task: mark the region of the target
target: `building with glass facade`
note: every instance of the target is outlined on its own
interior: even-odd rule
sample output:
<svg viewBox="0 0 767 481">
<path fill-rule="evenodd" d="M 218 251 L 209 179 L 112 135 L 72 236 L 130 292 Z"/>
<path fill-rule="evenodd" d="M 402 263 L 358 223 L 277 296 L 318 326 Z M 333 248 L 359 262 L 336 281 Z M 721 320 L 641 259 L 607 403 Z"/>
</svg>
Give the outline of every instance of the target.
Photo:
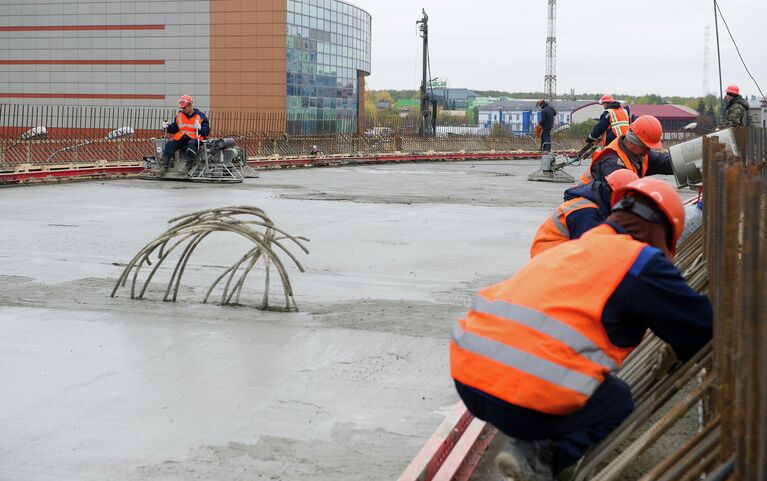
<svg viewBox="0 0 767 481">
<path fill-rule="evenodd" d="M 171 107 L 182 93 L 194 96 L 196 106 L 205 110 L 229 110 L 268 113 L 284 120 L 284 130 L 293 133 L 361 132 L 364 112 L 364 77 L 370 74 L 371 16 L 363 10 L 340 0 L 166 0 L 159 2 L 128 0 L 71 0 L 65 3 L 60 0 L 11 0 L 0 5 L 0 103 L 148 107 Z"/>
</svg>

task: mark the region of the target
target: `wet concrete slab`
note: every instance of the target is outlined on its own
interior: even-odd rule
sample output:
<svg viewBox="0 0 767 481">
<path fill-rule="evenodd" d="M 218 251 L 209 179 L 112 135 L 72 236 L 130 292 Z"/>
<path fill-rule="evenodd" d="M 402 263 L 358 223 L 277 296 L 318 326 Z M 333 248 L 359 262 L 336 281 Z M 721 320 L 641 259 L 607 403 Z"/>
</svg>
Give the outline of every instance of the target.
<svg viewBox="0 0 767 481">
<path fill-rule="evenodd" d="M 254 480 L 389 480 L 397 477 L 457 400 L 448 372 L 447 349 L 452 323 L 465 311 L 475 290 L 509 276 L 527 260 L 532 233 L 561 198 L 564 185 L 528 182 L 525 176 L 537 168 L 535 161 L 502 161 L 479 163 L 447 163 L 268 171 L 239 185 L 222 186 L 129 180 L 9 188 L 0 190 L 3 226 L 0 232 L 0 380 L 0 480 Z M 163 303 L 160 283 L 150 290 L 145 301 L 131 300 L 127 289 L 108 296 L 125 263 L 147 242 L 164 231 L 170 218 L 193 211 L 231 205 L 258 205 L 289 233 L 309 237 L 309 256 L 298 255 L 307 272 L 289 269 L 300 312 L 258 311 L 261 287 L 245 288 L 242 308 L 199 303 L 211 281 L 248 246 L 225 235 L 207 240 L 192 257 L 178 303 Z"/>
</svg>

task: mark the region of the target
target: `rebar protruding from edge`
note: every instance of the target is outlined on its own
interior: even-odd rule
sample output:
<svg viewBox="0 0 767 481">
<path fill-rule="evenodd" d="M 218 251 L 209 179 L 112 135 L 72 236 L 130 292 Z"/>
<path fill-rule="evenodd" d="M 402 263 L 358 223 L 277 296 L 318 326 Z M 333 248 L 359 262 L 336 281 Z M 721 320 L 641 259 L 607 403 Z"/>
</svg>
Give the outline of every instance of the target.
<svg viewBox="0 0 767 481">
<path fill-rule="evenodd" d="M 182 277 L 190 258 L 203 240 L 213 232 L 230 232 L 250 240 L 254 245 L 242 257 L 215 279 L 207 291 L 203 301 L 205 303 L 217 285 L 227 276 L 220 302 L 225 305 L 238 304 L 246 278 L 262 259 L 265 269 L 265 289 L 261 309 L 268 309 L 270 274 L 271 267 L 277 271 L 283 288 L 286 310 L 297 310 L 291 283 L 279 252 L 288 256 L 300 271 L 304 272 L 303 266 L 284 244 L 285 240 L 291 241 L 307 254 L 308 250 L 302 242 L 308 239 L 291 235 L 276 226 L 261 208 L 247 206 L 235 206 L 198 211 L 168 220 L 173 225 L 164 233 L 144 246 L 125 267 L 110 295 L 115 296 L 118 288 L 124 287 L 131 276 L 131 299 L 143 299 L 149 284 L 161 266 L 173 251 L 185 244 L 165 290 L 163 301 L 176 301 Z M 156 263 L 142 284 L 140 290 L 136 292 L 140 270 L 145 265 L 152 265 L 151 257 L 156 251 L 157 257 Z"/>
</svg>

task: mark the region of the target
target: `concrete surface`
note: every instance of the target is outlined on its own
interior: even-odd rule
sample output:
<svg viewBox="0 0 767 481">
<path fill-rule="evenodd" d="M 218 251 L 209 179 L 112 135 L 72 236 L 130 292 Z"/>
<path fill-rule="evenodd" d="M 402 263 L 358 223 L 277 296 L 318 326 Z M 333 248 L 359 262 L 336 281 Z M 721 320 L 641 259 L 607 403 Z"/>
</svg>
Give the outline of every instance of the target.
<svg viewBox="0 0 767 481">
<path fill-rule="evenodd" d="M 0 480 L 384 480 L 396 479 L 457 400 L 448 372 L 447 347 L 452 323 L 463 313 L 476 289 L 506 278 L 526 261 L 532 233 L 561 198 L 564 185 L 527 182 L 526 175 L 537 168 L 535 160 L 267 171 L 243 184 L 223 186 L 130 180 L 8 188 L 0 190 L 3 225 L 0 234 L 0 395 Z M 299 313 L 266 312 L 251 308 L 199 304 L 206 288 L 230 260 L 242 254 L 247 246 L 225 235 L 205 242 L 192 259 L 179 303 L 163 303 L 160 283 L 155 283 L 144 301 L 131 300 L 126 289 L 113 299 L 108 295 L 124 264 L 146 243 L 165 230 L 169 218 L 196 210 L 231 205 L 253 205 L 263 208 L 281 228 L 310 238 L 310 256 L 299 255 L 308 272 L 291 271 Z M 260 302 L 260 286 L 254 282 L 247 285 L 244 300 L 252 306 Z"/>
</svg>

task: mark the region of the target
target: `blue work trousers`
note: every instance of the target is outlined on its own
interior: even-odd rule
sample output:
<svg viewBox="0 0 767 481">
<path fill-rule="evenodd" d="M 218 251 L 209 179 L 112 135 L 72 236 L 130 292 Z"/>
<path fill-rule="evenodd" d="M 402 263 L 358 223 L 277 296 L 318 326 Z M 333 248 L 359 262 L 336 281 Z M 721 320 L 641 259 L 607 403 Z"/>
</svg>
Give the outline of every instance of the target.
<svg viewBox="0 0 767 481">
<path fill-rule="evenodd" d="M 551 129 L 543 129 L 541 133 L 541 152 L 551 152 Z"/>
<path fill-rule="evenodd" d="M 173 158 L 176 151 L 181 151 L 181 156 L 186 162 L 186 166 L 189 168 L 196 157 L 199 149 L 200 143 L 198 139 L 192 139 L 185 135 L 180 140 L 170 140 L 166 142 L 163 153 L 163 157 L 166 161 L 166 162 Z"/>
<path fill-rule="evenodd" d="M 580 410 L 567 415 L 552 415 L 516 406 L 478 390 L 455 381 L 457 391 L 467 408 L 474 416 L 491 424 L 510 437 L 527 440 L 553 440 L 556 446 L 553 468 L 556 474 L 578 461 L 590 446 L 607 437 L 634 409 L 633 400 L 629 386 L 618 378 L 608 375 L 603 383 Z"/>
</svg>

